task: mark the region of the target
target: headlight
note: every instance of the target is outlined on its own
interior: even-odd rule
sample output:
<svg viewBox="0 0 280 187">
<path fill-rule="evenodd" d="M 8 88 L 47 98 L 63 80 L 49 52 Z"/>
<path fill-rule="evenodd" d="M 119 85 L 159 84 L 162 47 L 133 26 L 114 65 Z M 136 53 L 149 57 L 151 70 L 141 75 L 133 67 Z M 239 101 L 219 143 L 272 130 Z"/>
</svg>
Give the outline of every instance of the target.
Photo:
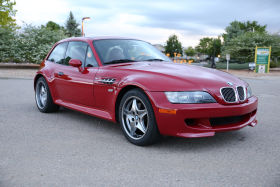
<svg viewBox="0 0 280 187">
<path fill-rule="evenodd" d="M 247 89 L 247 98 L 250 98 L 252 95 L 252 91 L 250 86 L 248 86 Z"/>
<path fill-rule="evenodd" d="M 201 91 L 194 91 L 192 92 L 165 92 L 165 94 L 170 103 L 175 103 L 215 103 L 216 101 L 209 93 Z"/>
</svg>

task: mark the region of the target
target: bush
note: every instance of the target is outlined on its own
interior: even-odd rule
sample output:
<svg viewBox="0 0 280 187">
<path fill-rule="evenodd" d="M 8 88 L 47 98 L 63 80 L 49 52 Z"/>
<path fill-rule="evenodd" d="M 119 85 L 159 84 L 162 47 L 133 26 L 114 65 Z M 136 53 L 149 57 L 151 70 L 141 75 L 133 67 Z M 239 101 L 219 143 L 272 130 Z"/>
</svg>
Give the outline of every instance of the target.
<svg viewBox="0 0 280 187">
<path fill-rule="evenodd" d="M 275 62 L 276 61 L 270 61 L 270 68 L 275 68 L 280 66 L 280 64 Z"/>
<path fill-rule="evenodd" d="M 13 56 L 11 50 L 12 52 L 12 46 L 15 39 L 15 32 L 13 30 L 1 27 L 0 28 L 0 62 L 5 62 L 10 61 L 10 60 L 12 57 Z"/>
<path fill-rule="evenodd" d="M 243 64 L 237 63 L 230 63 L 229 65 L 229 69 L 236 70 L 248 69 L 247 70 L 249 69 L 249 63 L 241 63 Z M 216 68 L 219 69 L 226 69 L 227 65 L 228 64 L 224 63 L 219 62 L 217 63 L 216 64 Z M 211 64 L 208 64 L 204 66 L 210 68 L 211 66 Z"/>
<path fill-rule="evenodd" d="M 11 61 L 14 62 L 19 62 L 40 63 L 44 59 L 48 52 L 55 43 L 60 40 L 66 37 L 62 30 L 51 30 L 45 27 L 38 27 L 30 25 L 25 25 L 22 29 L 15 32 L 10 31 L 12 30 L 4 29 L 0 29 L 0 61 L 3 62 Z"/>
</svg>

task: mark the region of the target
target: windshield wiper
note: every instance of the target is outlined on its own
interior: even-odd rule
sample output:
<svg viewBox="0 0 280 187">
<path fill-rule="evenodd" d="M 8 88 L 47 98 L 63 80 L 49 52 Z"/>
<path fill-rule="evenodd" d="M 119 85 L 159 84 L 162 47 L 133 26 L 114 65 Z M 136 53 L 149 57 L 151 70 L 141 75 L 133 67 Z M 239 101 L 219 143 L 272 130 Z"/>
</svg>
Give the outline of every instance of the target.
<svg viewBox="0 0 280 187">
<path fill-rule="evenodd" d="M 143 61 L 165 61 L 163 59 L 153 58 L 155 59 L 149 59 Z"/>
<path fill-rule="evenodd" d="M 114 60 L 106 62 L 103 63 L 106 64 L 115 64 L 119 63 L 132 62 L 137 62 L 137 61 L 129 59 L 120 59 L 118 60 Z"/>
</svg>

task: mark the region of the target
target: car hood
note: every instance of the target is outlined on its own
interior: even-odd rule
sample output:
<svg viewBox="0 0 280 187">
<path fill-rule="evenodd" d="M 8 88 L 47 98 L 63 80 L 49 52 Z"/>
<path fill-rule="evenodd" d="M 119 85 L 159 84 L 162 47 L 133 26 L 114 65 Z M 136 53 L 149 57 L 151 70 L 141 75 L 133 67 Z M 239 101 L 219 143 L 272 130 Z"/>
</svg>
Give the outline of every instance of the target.
<svg viewBox="0 0 280 187">
<path fill-rule="evenodd" d="M 199 90 L 218 90 L 222 87 L 226 87 L 233 83 L 233 86 L 244 86 L 247 84 L 238 78 L 228 73 L 214 69 L 206 68 L 194 65 L 179 64 L 167 62 L 137 62 L 135 63 L 124 64 L 113 66 L 117 69 L 126 70 L 125 72 L 130 72 L 128 80 L 134 80 L 143 85 L 147 90 L 152 91 L 176 91 Z"/>
</svg>

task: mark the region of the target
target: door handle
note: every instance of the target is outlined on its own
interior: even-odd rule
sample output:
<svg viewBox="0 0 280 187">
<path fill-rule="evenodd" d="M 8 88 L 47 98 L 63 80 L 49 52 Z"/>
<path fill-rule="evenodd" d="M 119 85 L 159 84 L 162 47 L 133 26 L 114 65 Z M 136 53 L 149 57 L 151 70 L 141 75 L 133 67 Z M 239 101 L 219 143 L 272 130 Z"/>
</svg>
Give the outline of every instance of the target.
<svg viewBox="0 0 280 187">
<path fill-rule="evenodd" d="M 62 72 L 58 72 L 59 77 L 60 76 L 63 76 L 65 74 Z"/>
</svg>

